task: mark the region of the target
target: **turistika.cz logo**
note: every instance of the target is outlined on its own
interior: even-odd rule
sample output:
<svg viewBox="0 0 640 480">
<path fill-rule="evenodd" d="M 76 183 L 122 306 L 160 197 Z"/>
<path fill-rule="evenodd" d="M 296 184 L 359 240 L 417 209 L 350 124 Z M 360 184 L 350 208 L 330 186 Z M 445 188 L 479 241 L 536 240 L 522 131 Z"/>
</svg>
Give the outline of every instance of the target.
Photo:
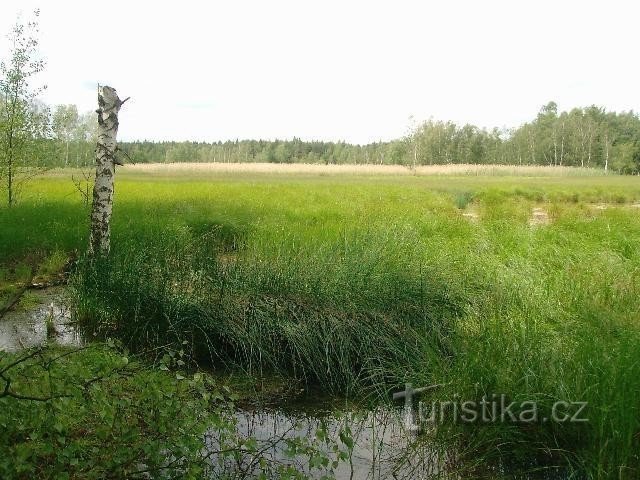
<svg viewBox="0 0 640 480">
<path fill-rule="evenodd" d="M 419 401 L 415 410 L 413 406 L 415 396 L 434 387 L 424 387 L 415 389 L 408 383 L 403 391 L 394 393 L 393 399 L 404 399 L 404 407 L 403 414 L 405 427 L 415 431 L 422 426 L 448 422 L 475 424 L 517 423 L 526 424 L 544 422 L 567 423 L 581 423 L 588 422 L 587 411 L 588 403 L 579 401 L 555 401 L 550 407 L 541 408 L 538 402 L 534 400 L 513 401 L 505 394 L 484 395 L 478 400 L 463 400 L 455 394 L 453 400 L 442 400 L 427 402 Z"/>
</svg>

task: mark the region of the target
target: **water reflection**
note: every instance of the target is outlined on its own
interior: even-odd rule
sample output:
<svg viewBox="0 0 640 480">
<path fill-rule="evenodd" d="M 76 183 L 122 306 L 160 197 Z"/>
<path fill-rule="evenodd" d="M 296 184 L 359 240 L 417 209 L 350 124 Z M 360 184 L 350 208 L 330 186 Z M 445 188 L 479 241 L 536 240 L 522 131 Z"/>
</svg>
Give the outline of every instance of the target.
<svg viewBox="0 0 640 480">
<path fill-rule="evenodd" d="M 70 311 L 65 302 L 63 287 L 29 291 L 29 307 L 25 308 L 18 307 L 6 313 L 0 320 L 0 351 L 14 352 L 27 348 L 42 345 L 49 339 L 65 346 L 79 346 L 83 343 L 79 334 L 72 323 Z"/>
<path fill-rule="evenodd" d="M 349 457 L 339 463 L 333 471 L 335 478 L 359 480 L 437 478 L 441 473 L 443 461 L 434 448 L 423 441 L 419 441 L 414 432 L 405 429 L 400 410 L 380 407 L 372 411 L 360 412 L 320 412 L 312 414 L 302 412 L 268 411 L 237 411 L 236 416 L 236 433 L 244 438 L 253 438 L 257 441 L 256 450 L 261 458 L 257 460 L 255 451 L 218 465 L 214 477 L 237 478 L 253 478 L 259 474 L 263 465 L 288 465 L 313 478 L 320 478 L 331 473 L 331 464 L 325 468 L 310 468 L 309 456 L 303 454 L 290 457 L 290 441 L 294 439 L 316 439 L 326 433 L 330 443 L 324 445 L 324 452 L 331 460 L 338 458 L 331 446 L 349 451 L 340 435 L 347 426 L 354 444 Z M 207 438 L 207 448 L 212 452 L 221 448 L 219 433 L 212 430 Z"/>
</svg>

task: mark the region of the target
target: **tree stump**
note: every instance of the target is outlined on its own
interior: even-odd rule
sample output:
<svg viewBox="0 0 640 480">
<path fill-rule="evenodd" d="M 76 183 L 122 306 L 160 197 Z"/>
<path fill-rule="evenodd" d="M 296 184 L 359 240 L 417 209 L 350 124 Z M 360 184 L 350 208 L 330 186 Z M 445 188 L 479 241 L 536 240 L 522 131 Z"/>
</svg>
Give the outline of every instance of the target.
<svg viewBox="0 0 640 480">
<path fill-rule="evenodd" d="M 91 216 L 91 223 L 89 253 L 93 255 L 105 255 L 109 253 L 110 247 L 110 226 L 113 204 L 115 167 L 116 162 L 115 153 L 117 149 L 118 114 L 121 106 L 127 99 L 121 102 L 114 88 L 107 86 L 99 86 L 98 91 L 98 135 L 96 149 L 96 169 Z"/>
</svg>

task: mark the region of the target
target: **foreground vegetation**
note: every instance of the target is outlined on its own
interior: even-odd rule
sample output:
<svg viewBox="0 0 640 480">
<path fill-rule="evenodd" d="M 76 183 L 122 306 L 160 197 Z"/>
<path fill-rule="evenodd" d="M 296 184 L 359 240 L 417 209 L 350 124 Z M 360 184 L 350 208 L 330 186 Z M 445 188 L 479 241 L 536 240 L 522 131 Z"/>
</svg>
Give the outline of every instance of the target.
<svg viewBox="0 0 640 480">
<path fill-rule="evenodd" d="M 189 373 L 182 370 L 184 351 L 168 350 L 154 362 L 140 361 L 111 341 L 106 344 L 97 343 L 78 349 L 64 349 L 46 346 L 15 354 L 0 354 L 0 426 L 0 445 L 4 454 L 0 459 L 0 474 L 3 479 L 70 479 L 139 478 L 226 479 L 266 478 L 299 479 L 308 478 L 294 467 L 296 461 L 308 466 L 306 473 L 334 479 L 333 470 L 350 456 L 351 434 L 347 423 L 338 433 L 342 443 L 328 438 L 325 424 L 320 424 L 315 439 L 292 434 L 285 439 L 255 438 L 239 432 L 234 414 L 234 402 L 237 398 L 226 383 L 201 372 Z M 268 458 L 263 454 L 275 443 L 288 455 L 281 462 Z M 203 449 L 205 438 L 209 447 Z"/>
<path fill-rule="evenodd" d="M 499 423 L 468 425 L 450 422 L 426 435 L 450 442 L 456 465 L 478 477 L 478 466 L 501 465 L 500 471 L 560 470 L 574 478 L 636 478 L 640 471 L 640 383 L 639 218 L 640 186 L 633 177 L 375 176 L 342 176 L 278 175 L 219 173 L 121 172 L 117 180 L 111 258 L 89 265 L 81 258 L 86 242 L 86 210 L 69 179 L 59 175 L 37 180 L 15 208 L 0 210 L 0 258 L 4 258 L 4 279 L 18 271 L 23 258 L 46 258 L 54 252 L 76 253 L 78 261 L 70 283 L 78 315 L 88 332 L 119 338 L 133 351 L 186 342 L 188 357 L 216 368 L 230 367 L 258 375 L 275 372 L 321 387 L 324 391 L 378 402 L 408 382 L 416 386 L 436 385 L 423 400 L 480 400 L 484 395 L 505 394 L 512 400 L 535 400 L 546 415 L 555 401 L 588 401 L 588 423 Z M 485 475 L 495 479 L 498 469 Z"/>
<path fill-rule="evenodd" d="M 6 396 L 0 396 L 2 430 L 0 437 L 3 453 L 0 463 L 0 475 L 5 478 L 141 478 L 145 472 L 162 475 L 181 472 L 185 478 L 197 478 L 204 466 L 203 458 L 199 458 L 203 434 L 214 424 L 208 410 L 208 402 L 198 393 L 207 391 L 203 376 L 178 381 L 158 369 L 147 368 L 130 361 L 125 352 L 101 344 L 77 351 L 42 348 L 18 354 L 0 356 L 3 387 L 10 381 Z M 167 452 L 175 456 L 175 462 L 167 463 Z M 220 412 L 220 424 L 230 420 Z"/>
</svg>

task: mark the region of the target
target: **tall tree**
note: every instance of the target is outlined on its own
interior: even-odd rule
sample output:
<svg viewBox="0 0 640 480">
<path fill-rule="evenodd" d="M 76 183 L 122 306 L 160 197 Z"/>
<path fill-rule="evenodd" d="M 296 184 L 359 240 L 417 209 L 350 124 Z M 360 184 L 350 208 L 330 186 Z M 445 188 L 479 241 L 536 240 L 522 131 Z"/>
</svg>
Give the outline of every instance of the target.
<svg viewBox="0 0 640 480">
<path fill-rule="evenodd" d="M 37 19 L 39 12 L 37 9 L 34 13 L 34 19 L 25 25 L 18 21 L 8 36 L 10 44 L 10 59 L 0 62 L 0 94 L 2 98 L 0 105 L 0 169 L 6 189 L 8 206 L 15 204 L 19 176 L 30 177 L 27 173 L 40 165 L 38 159 L 43 143 L 48 134 L 48 110 L 37 102 L 38 95 L 46 87 L 34 88 L 31 84 L 32 78 L 44 69 L 44 61 L 38 57 L 38 28 Z"/>
<path fill-rule="evenodd" d="M 58 105 L 55 109 L 52 118 L 52 124 L 53 132 L 58 140 L 62 142 L 64 146 L 64 167 L 68 166 L 69 162 L 69 146 L 79 128 L 79 117 L 77 107 L 74 105 Z"/>
<path fill-rule="evenodd" d="M 96 120 L 96 111 L 91 111 L 80 115 L 75 131 L 73 133 L 73 137 L 79 146 L 76 150 L 76 167 L 87 166 L 91 164 L 90 158 L 94 151 L 97 140 L 98 130 L 98 124 Z"/>
<path fill-rule="evenodd" d="M 107 86 L 99 86 L 98 91 L 98 136 L 96 148 L 96 171 L 93 195 L 89 252 L 94 255 L 105 255 L 109 253 L 110 247 L 110 224 L 113 205 L 114 180 L 115 172 L 117 144 L 118 120 L 118 114 L 121 107 L 128 99 L 120 100 L 114 88 Z"/>
</svg>

